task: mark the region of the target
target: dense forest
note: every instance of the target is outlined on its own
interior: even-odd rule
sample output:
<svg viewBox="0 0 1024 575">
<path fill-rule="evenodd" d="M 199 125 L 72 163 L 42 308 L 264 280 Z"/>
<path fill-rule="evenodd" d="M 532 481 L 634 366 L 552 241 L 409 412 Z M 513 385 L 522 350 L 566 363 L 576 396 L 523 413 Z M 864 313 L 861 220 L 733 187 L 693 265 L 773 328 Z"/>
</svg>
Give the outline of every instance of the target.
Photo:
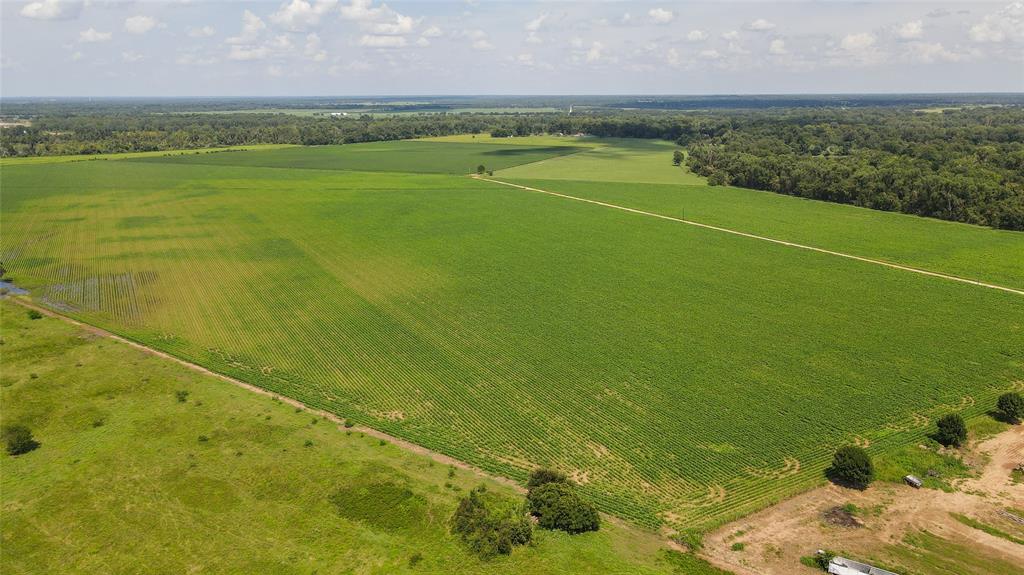
<svg viewBox="0 0 1024 575">
<path fill-rule="evenodd" d="M 284 143 L 310 145 L 339 144 L 483 132 L 499 137 L 539 134 L 586 134 L 595 136 L 673 140 L 688 150 L 687 166 L 717 183 L 1015 230 L 1024 230 L 1024 107 L 1013 105 L 918 111 L 911 106 L 803 107 L 739 110 L 708 110 L 689 112 L 660 110 L 592 109 L 544 113 L 373 113 L 335 117 L 274 112 L 196 113 L 170 111 L 157 101 L 139 104 L 21 104 L 5 106 L 5 118 L 21 120 L 0 130 L 0 156 L 87 154 L 183 149 L 264 143 Z M 380 105 L 405 107 L 409 103 L 391 102 Z"/>
</svg>

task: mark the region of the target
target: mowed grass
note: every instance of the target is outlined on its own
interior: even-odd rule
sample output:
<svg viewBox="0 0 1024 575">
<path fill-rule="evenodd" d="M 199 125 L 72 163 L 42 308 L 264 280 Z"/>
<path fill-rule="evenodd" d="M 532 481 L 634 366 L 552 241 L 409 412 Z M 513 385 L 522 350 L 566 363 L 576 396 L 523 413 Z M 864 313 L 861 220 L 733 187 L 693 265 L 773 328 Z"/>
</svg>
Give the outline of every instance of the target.
<svg viewBox="0 0 1024 575">
<path fill-rule="evenodd" d="M 0 384 L 4 423 L 28 424 L 42 447 L 18 457 L 0 454 L 3 484 L 0 569 L 6 574 L 73 573 L 381 573 L 697 573 L 676 566 L 694 559 L 667 554 L 658 535 L 606 521 L 600 532 L 574 536 L 537 530 L 535 544 L 483 564 L 448 533 L 447 521 L 462 494 L 480 484 L 508 499 L 522 497 L 507 487 L 460 468 L 450 473 L 449 467 L 275 401 L 52 318 L 29 320 L 24 308 L 5 301 L 0 306 L 4 369 Z"/>
<path fill-rule="evenodd" d="M 900 264 L 1024 290 L 1024 233 L 988 228 L 738 188 L 701 185 L 666 185 L 564 181 L 502 177 L 517 170 L 512 168 L 495 175 L 497 179 L 546 190 L 773 238 Z"/>
<path fill-rule="evenodd" d="M 150 162 L 262 167 L 376 171 L 463 174 L 474 173 L 479 165 L 484 165 L 489 171 L 537 161 L 556 156 L 579 152 L 582 148 L 560 145 L 538 145 L 532 146 L 491 144 L 486 146 L 458 143 L 444 143 L 420 141 L 399 141 L 343 145 L 288 148 L 257 153 L 233 154 L 213 154 L 196 157 L 186 155 L 141 159 Z"/>
<path fill-rule="evenodd" d="M 500 170 L 494 175 L 501 178 L 527 178 L 606 182 L 704 185 L 705 179 L 688 170 L 685 166 L 673 166 L 673 151 L 683 149 L 672 142 L 659 140 L 598 138 L 581 140 L 590 142 L 590 149 L 578 154 L 562 156 Z"/>
<path fill-rule="evenodd" d="M 3 262 L 37 299 L 140 341 L 521 481 L 535 465 L 554 465 L 573 474 L 602 509 L 650 526 L 665 522 L 679 529 L 704 529 L 818 483 L 835 446 L 866 438 L 878 454 L 921 439 L 936 416 L 949 411 L 987 412 L 998 394 L 1018 384 L 1024 363 L 1023 297 L 458 177 L 128 161 L 111 170 L 101 162 L 7 168 L 3 174 Z"/>
</svg>

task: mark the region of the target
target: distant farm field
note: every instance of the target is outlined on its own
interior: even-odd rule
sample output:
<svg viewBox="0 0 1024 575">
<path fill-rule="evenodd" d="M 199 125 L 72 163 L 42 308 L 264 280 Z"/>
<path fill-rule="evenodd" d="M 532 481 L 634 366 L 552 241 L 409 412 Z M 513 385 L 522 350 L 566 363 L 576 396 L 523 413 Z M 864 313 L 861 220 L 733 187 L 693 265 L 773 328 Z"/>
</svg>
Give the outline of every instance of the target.
<svg viewBox="0 0 1024 575">
<path fill-rule="evenodd" d="M 200 155 L 196 157 L 185 155 L 145 158 L 139 161 L 157 161 L 172 163 L 262 167 L 404 172 L 466 174 L 473 172 L 481 165 L 492 171 L 581 151 L 585 148 L 560 145 L 544 145 L 530 146 L 493 144 L 483 145 L 421 141 L 398 141 L 336 146 L 295 147 L 250 153 L 224 153 Z"/>
<path fill-rule="evenodd" d="M 518 480 L 541 463 L 567 469 L 603 509 L 646 525 L 666 523 L 680 529 L 703 529 L 816 484 L 835 446 L 856 441 L 881 454 L 922 437 L 934 417 L 953 409 L 977 414 L 990 409 L 995 395 L 1020 384 L 1024 370 L 1024 297 L 457 176 L 479 163 L 492 167 L 553 159 L 573 148 L 405 142 L 373 145 L 214 154 L 137 160 L 4 167 L 2 262 L 37 301 L 160 349 Z M 920 219 L 932 232 L 886 214 L 826 204 L 789 212 L 776 195 L 677 186 L 689 219 L 699 216 L 758 233 L 773 231 L 812 241 L 910 257 L 950 225 Z M 939 238 L 927 264 L 951 263 L 1009 281 L 1015 272 L 1003 250 L 1019 241 L 963 226 L 967 252 Z M 619 184 L 562 182 L 568 190 L 669 211 L 678 205 L 669 187 L 652 192 Z M 828 228 L 829 220 L 848 227 L 846 235 Z"/>
</svg>

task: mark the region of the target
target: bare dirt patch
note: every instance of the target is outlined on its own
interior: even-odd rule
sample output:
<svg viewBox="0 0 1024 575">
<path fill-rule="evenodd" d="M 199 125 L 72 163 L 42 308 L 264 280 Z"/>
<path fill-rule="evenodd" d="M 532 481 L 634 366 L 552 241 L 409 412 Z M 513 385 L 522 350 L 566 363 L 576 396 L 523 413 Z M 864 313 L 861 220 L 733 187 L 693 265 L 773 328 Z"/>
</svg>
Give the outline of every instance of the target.
<svg viewBox="0 0 1024 575">
<path fill-rule="evenodd" d="M 819 548 L 839 549 L 865 557 L 885 557 L 885 547 L 900 544 L 905 535 L 924 530 L 943 538 L 966 546 L 980 555 L 1014 564 L 1024 564 L 1024 547 L 959 522 L 951 514 L 960 514 L 989 523 L 1004 521 L 1003 525 L 1016 523 L 1005 517 L 1008 509 L 1024 509 L 1024 484 L 1015 484 L 1011 479 L 1012 469 L 1024 461 L 1024 426 L 1020 425 L 968 448 L 966 460 L 978 462 L 982 469 L 976 477 L 954 481 L 955 491 L 951 493 L 930 489 L 914 489 L 905 485 L 877 482 L 863 492 L 830 485 L 802 494 L 742 519 L 723 526 L 705 537 L 702 556 L 714 564 L 740 575 L 810 574 L 816 571 L 800 564 L 800 557 L 811 555 Z M 732 537 L 738 530 L 744 533 L 745 552 L 741 555 L 731 551 Z"/>
</svg>

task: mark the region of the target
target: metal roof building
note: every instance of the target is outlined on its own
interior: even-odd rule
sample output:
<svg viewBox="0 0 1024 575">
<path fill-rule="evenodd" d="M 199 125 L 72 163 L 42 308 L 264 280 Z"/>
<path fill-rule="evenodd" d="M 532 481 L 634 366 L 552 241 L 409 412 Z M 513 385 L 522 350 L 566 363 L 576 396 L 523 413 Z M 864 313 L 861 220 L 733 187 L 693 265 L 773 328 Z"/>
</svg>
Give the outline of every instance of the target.
<svg viewBox="0 0 1024 575">
<path fill-rule="evenodd" d="M 834 557 L 830 562 L 828 568 L 828 573 L 835 575 L 898 575 L 898 574 L 866 564 L 841 557 Z"/>
</svg>

